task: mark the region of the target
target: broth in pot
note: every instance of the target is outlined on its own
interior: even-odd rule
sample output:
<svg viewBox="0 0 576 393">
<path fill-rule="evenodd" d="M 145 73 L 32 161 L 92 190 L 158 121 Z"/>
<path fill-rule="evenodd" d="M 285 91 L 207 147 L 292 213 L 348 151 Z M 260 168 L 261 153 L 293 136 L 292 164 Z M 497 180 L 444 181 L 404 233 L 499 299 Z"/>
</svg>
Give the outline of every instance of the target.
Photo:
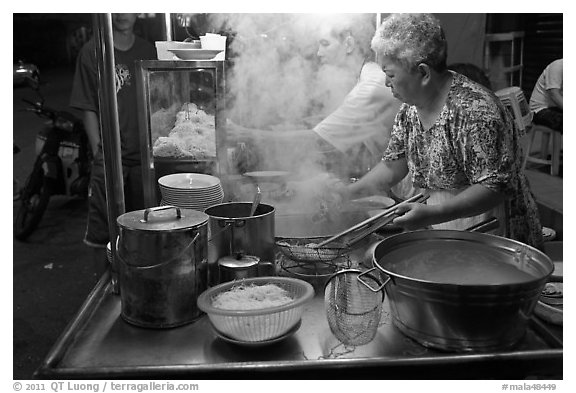
<svg viewBox="0 0 576 393">
<path fill-rule="evenodd" d="M 513 284 L 525 282 L 535 279 L 534 275 L 522 269 L 522 258 L 520 254 L 505 253 L 495 248 L 490 250 L 482 244 L 467 243 L 443 239 L 441 240 L 431 240 L 412 244 L 408 247 L 400 247 L 389 252 L 379 263 L 387 268 L 391 272 L 418 280 L 423 280 L 443 284 L 470 285 L 488 285 Z"/>
</svg>

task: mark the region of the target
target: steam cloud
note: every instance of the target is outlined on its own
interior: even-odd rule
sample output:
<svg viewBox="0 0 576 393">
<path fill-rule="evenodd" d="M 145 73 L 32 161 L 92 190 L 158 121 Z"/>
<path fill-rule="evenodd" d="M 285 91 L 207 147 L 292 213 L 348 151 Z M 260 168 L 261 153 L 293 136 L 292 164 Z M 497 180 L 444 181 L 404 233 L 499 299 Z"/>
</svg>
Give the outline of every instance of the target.
<svg viewBox="0 0 576 393">
<path fill-rule="evenodd" d="M 317 19 L 307 14 L 211 14 L 214 25 L 235 33 L 229 48 L 233 55 L 233 71 L 227 75 L 228 98 L 233 101 L 228 116 L 236 122 L 249 127 L 265 128 L 276 125 L 302 125 L 303 119 L 316 114 L 315 120 L 319 120 L 335 108 L 354 85 L 355 77 L 348 72 L 329 66 L 320 68 L 317 56 L 319 25 Z"/>
<path fill-rule="evenodd" d="M 331 14 L 327 17 L 310 14 L 209 14 L 210 31 L 229 34 L 228 58 L 232 59 L 233 64 L 226 78 L 227 117 L 237 124 L 277 132 L 288 129 L 312 128 L 339 105 L 356 82 L 360 70 L 345 70 L 329 65 L 320 65 L 317 54 L 320 32 L 327 27 L 340 27 L 353 23 L 367 23 L 366 14 Z M 258 170 L 288 170 L 307 178 L 320 175 L 324 179 L 326 169 L 320 166 L 321 155 L 314 146 L 304 146 L 300 149 L 291 149 L 271 142 L 257 150 L 260 160 Z M 368 44 L 371 36 L 362 37 Z"/>
</svg>

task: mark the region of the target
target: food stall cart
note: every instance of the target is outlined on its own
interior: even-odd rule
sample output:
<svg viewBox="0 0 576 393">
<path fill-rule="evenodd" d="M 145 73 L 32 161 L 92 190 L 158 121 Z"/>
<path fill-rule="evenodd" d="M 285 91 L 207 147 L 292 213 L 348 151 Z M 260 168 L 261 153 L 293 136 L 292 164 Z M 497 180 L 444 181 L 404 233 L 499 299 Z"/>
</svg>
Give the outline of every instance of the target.
<svg viewBox="0 0 576 393">
<path fill-rule="evenodd" d="M 384 304 L 383 315 L 376 338 L 369 344 L 352 348 L 343 347 L 330 332 L 325 316 L 323 294 L 319 293 L 305 309 L 300 328 L 290 337 L 285 340 L 267 345 L 239 345 L 227 342 L 215 334 L 206 316 L 191 324 L 167 330 L 146 329 L 130 325 L 120 317 L 120 299 L 112 290 L 108 273 L 102 278 L 36 373 L 36 378 L 73 379 L 112 379 L 116 378 L 139 379 L 265 379 L 269 378 L 312 379 L 523 379 L 531 377 L 557 379 L 562 377 L 563 346 L 558 329 L 554 332 L 539 319 L 533 317 L 522 343 L 510 350 L 487 353 L 449 353 L 426 348 L 404 336 L 391 323 L 388 304 Z"/>
<path fill-rule="evenodd" d="M 266 379 L 271 378 L 306 379 L 488 379 L 561 378 L 563 358 L 562 329 L 545 323 L 536 317 L 530 319 L 526 333 L 520 342 L 512 348 L 498 351 L 453 353 L 427 348 L 405 336 L 393 325 L 388 298 L 385 302 L 376 338 L 365 346 L 345 347 L 333 336 L 326 320 L 322 279 L 315 284 L 316 296 L 305 308 L 300 326 L 282 340 L 265 343 L 233 343 L 215 333 L 207 317 L 203 316 L 192 323 L 168 329 L 152 329 L 135 326 L 125 321 L 121 315 L 122 304 L 116 288 L 112 270 L 105 273 L 88 297 L 76 316 L 67 327 L 35 374 L 35 378 L 74 379 L 212 379 Z M 208 62 L 201 64 L 176 62 L 142 62 L 142 76 L 146 80 L 145 72 L 185 72 L 188 78 L 194 72 L 217 74 L 222 71 L 221 65 Z M 147 127 L 143 142 L 147 145 L 148 169 L 157 169 L 158 160 L 153 153 L 152 129 Z M 158 174 L 150 171 L 146 183 L 148 204 L 158 200 L 154 187 Z M 215 162 L 216 166 L 208 170 L 222 170 L 216 157 L 208 157 L 207 162 Z M 143 114 L 142 123 L 150 124 L 153 111 Z M 108 154 L 109 160 L 116 161 L 120 155 Z M 282 258 L 279 254 L 277 263 L 280 267 Z M 119 174 L 111 172 L 112 179 Z M 109 144 L 114 147 L 114 137 Z M 183 162 L 189 166 L 197 163 Z M 288 274 L 285 270 L 277 274 Z"/>
</svg>

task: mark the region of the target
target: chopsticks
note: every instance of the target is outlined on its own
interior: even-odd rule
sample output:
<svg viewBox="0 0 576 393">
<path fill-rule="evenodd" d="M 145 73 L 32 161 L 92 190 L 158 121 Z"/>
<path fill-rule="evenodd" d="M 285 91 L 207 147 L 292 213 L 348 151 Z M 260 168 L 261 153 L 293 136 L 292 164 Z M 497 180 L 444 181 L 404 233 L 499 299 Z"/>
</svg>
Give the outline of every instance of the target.
<svg viewBox="0 0 576 393">
<path fill-rule="evenodd" d="M 390 222 L 397 216 L 396 209 L 400 206 L 410 203 L 419 202 L 423 202 L 428 199 L 428 197 L 420 193 L 399 203 L 370 218 L 355 225 L 323 241 L 315 246 L 315 248 L 320 248 L 352 232 L 374 223 L 384 217 L 388 218 L 379 224 L 366 229 L 362 236 L 356 237 L 352 243 L 360 240 L 364 237 Z"/>
</svg>

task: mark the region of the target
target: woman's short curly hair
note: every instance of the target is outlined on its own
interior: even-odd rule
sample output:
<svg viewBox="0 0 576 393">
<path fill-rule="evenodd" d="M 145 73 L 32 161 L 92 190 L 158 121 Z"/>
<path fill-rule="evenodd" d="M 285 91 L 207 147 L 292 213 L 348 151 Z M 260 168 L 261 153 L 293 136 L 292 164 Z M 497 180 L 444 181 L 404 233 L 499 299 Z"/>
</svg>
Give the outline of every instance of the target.
<svg viewBox="0 0 576 393">
<path fill-rule="evenodd" d="M 425 63 L 438 72 L 446 70 L 447 46 L 445 36 L 438 19 L 430 14 L 392 14 L 384 20 L 372 39 L 371 46 L 378 56 L 389 57 L 398 61 L 410 70 L 414 70 L 419 64 Z"/>
</svg>

